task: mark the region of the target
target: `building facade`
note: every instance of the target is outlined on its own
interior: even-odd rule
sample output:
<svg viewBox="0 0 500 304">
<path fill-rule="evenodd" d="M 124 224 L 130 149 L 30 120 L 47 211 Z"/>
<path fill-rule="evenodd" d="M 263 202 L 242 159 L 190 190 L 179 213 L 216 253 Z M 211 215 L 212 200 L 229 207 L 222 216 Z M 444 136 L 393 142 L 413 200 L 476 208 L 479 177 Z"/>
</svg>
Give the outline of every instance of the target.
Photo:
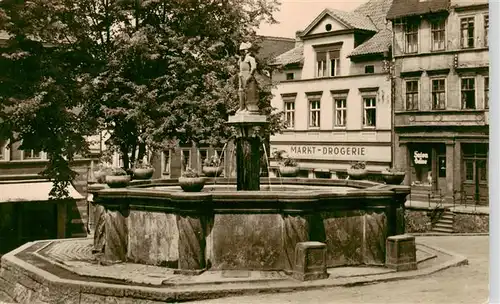
<svg viewBox="0 0 500 304">
<path fill-rule="evenodd" d="M 0 255 L 20 246 L 27 242 L 36 240 L 72 237 L 83 237 L 87 236 L 88 207 L 86 202 L 88 174 L 90 170 L 91 158 L 78 158 L 72 164 L 71 168 L 79 174 L 68 188 L 70 199 L 59 201 L 50 200 L 49 193 L 52 187 L 52 182 L 40 176 L 39 173 L 44 170 L 48 162 L 47 154 L 43 152 L 28 151 L 19 149 L 19 142 L 8 145 L 8 141 L 0 141 Z"/>
<path fill-rule="evenodd" d="M 394 0 L 387 17 L 393 23 L 393 43 L 395 94 L 395 164 L 407 170 L 405 183 L 414 187 L 412 193 L 418 194 L 421 190 L 439 196 L 447 201 L 487 204 L 488 200 L 489 82 L 488 29 L 489 25 L 488 2 L 484 0 L 467 1 L 463 0 Z"/>
<path fill-rule="evenodd" d="M 277 57 L 274 63 L 278 68 L 273 74 L 272 78 L 277 84 L 272 102 L 272 106 L 284 112 L 284 118 L 288 126 L 282 133 L 271 137 L 271 151 L 284 150 L 287 155 L 298 161 L 301 176 L 323 178 L 344 178 L 347 170 L 353 162 L 364 161 L 371 172 L 378 172 L 391 166 L 391 85 L 385 65 L 390 55 L 391 29 L 385 22 L 385 15 L 392 1 L 382 0 L 372 0 L 351 12 L 326 9 L 312 21 L 306 29 L 297 33 L 297 40 L 295 48 Z"/>
</svg>

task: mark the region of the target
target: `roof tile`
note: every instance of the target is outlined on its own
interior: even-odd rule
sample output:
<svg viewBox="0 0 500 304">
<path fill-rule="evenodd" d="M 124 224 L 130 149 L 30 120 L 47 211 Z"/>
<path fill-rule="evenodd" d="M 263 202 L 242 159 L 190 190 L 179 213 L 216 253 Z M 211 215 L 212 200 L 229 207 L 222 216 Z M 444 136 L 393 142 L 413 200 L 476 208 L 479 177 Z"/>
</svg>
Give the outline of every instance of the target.
<svg viewBox="0 0 500 304">
<path fill-rule="evenodd" d="M 294 48 L 276 57 L 271 63 L 271 64 L 276 65 L 285 65 L 297 63 L 303 63 L 304 58 L 303 51 L 303 47 L 302 45 Z"/>
<path fill-rule="evenodd" d="M 389 51 L 391 45 L 392 33 L 391 29 L 385 29 L 380 31 L 371 38 L 366 41 L 353 50 L 348 56 L 350 57 L 364 55 L 384 53 L 384 52 Z"/>
<path fill-rule="evenodd" d="M 328 9 L 328 12 L 334 17 L 339 19 L 348 26 L 355 29 L 359 29 L 371 31 L 376 31 L 377 29 L 374 23 L 370 19 L 367 15 L 360 14 L 356 12 L 350 12 L 342 11 L 334 9 Z"/>
</svg>

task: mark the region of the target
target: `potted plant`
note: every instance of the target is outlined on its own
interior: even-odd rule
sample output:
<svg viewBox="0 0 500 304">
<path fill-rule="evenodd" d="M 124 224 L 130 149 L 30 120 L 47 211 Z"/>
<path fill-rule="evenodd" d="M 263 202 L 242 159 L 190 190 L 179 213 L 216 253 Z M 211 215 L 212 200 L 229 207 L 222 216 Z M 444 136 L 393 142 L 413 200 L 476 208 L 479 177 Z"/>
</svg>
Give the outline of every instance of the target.
<svg viewBox="0 0 500 304">
<path fill-rule="evenodd" d="M 96 169 L 93 173 L 95 181 L 100 184 L 105 184 L 106 182 L 105 177 L 106 179 L 106 175 L 108 175 L 112 173 L 112 168 L 104 164 L 100 163 L 97 167 L 97 171 Z"/>
<path fill-rule="evenodd" d="M 122 188 L 128 186 L 129 183 L 131 179 L 131 176 L 127 174 L 127 173 L 124 169 L 117 167 L 115 168 L 111 168 L 109 174 L 105 176 L 105 180 L 107 185 L 111 188 Z"/>
<path fill-rule="evenodd" d="M 402 183 L 405 177 L 406 172 L 402 169 L 398 168 L 388 168 L 382 172 L 382 176 L 387 185 L 388 184 L 398 185 Z"/>
<path fill-rule="evenodd" d="M 142 180 L 151 179 L 155 170 L 154 169 L 151 165 L 146 163 L 142 161 L 140 161 L 135 164 L 133 169 L 132 170 L 134 179 Z"/>
<path fill-rule="evenodd" d="M 204 186 L 205 182 L 205 179 L 199 175 L 197 171 L 193 169 L 188 167 L 182 174 L 178 179 L 179 184 L 183 190 L 183 191 L 188 192 L 198 192 L 202 190 Z"/>
<path fill-rule="evenodd" d="M 205 176 L 212 177 L 216 177 L 221 175 L 224 169 L 222 165 L 220 160 L 216 155 L 212 155 L 211 157 L 205 159 L 203 163 L 202 171 Z"/>
<path fill-rule="evenodd" d="M 284 157 L 285 150 L 280 150 L 279 151 L 275 151 L 273 154 L 275 160 L 280 164 L 279 166 L 279 170 L 280 176 L 285 177 L 296 177 L 298 173 L 299 169 L 295 160 L 290 157 Z"/>
<path fill-rule="evenodd" d="M 366 178 L 368 171 L 366 168 L 366 163 L 364 162 L 357 162 L 353 164 L 352 164 L 350 168 L 347 171 L 348 174 L 350 179 L 359 180 Z"/>
</svg>

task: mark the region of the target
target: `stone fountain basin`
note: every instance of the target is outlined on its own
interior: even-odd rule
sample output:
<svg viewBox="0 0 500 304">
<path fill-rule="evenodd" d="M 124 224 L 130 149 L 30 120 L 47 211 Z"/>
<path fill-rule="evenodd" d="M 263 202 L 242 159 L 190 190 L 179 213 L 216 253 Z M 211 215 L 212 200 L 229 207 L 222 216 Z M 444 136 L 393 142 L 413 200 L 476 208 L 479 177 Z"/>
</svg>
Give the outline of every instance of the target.
<svg viewBox="0 0 500 304">
<path fill-rule="evenodd" d="M 410 187 L 387 185 L 363 181 L 327 180 L 306 179 L 272 180 L 262 179 L 261 184 L 262 191 L 235 191 L 236 186 L 223 182 L 210 184 L 213 180 L 208 180 L 204 192 L 192 193 L 183 192 L 174 180 L 154 181 L 121 189 L 107 189 L 94 192 L 94 202 L 98 207 L 98 227 L 104 227 L 105 257 L 110 260 L 119 260 L 151 265 L 163 265 L 187 273 L 198 273 L 206 269 L 221 270 L 278 270 L 291 271 L 294 265 L 295 247 L 298 242 L 319 241 L 327 245 L 326 267 L 357 265 L 383 265 L 385 261 L 385 243 L 388 236 L 404 233 L 403 218 L 397 215 L 402 209 Z"/>
</svg>

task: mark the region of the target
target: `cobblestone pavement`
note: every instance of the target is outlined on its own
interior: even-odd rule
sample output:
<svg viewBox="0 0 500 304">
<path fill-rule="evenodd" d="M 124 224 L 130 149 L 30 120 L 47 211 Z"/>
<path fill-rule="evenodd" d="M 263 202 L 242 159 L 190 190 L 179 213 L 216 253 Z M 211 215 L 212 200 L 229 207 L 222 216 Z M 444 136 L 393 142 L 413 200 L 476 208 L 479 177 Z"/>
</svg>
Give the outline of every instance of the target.
<svg viewBox="0 0 500 304">
<path fill-rule="evenodd" d="M 438 237 L 418 237 L 417 240 L 431 246 L 436 246 L 466 256 L 469 261 L 469 265 L 447 269 L 423 278 L 382 283 L 372 285 L 347 288 L 332 288 L 298 292 L 260 295 L 225 298 L 207 301 L 198 301 L 193 303 L 221 304 L 228 303 L 248 304 L 253 303 L 326 303 L 346 304 L 365 303 L 371 304 L 380 303 L 402 303 L 409 304 L 420 303 L 430 304 L 434 303 L 473 304 L 487 303 L 488 295 L 489 255 L 489 236 L 440 236 Z"/>
</svg>

